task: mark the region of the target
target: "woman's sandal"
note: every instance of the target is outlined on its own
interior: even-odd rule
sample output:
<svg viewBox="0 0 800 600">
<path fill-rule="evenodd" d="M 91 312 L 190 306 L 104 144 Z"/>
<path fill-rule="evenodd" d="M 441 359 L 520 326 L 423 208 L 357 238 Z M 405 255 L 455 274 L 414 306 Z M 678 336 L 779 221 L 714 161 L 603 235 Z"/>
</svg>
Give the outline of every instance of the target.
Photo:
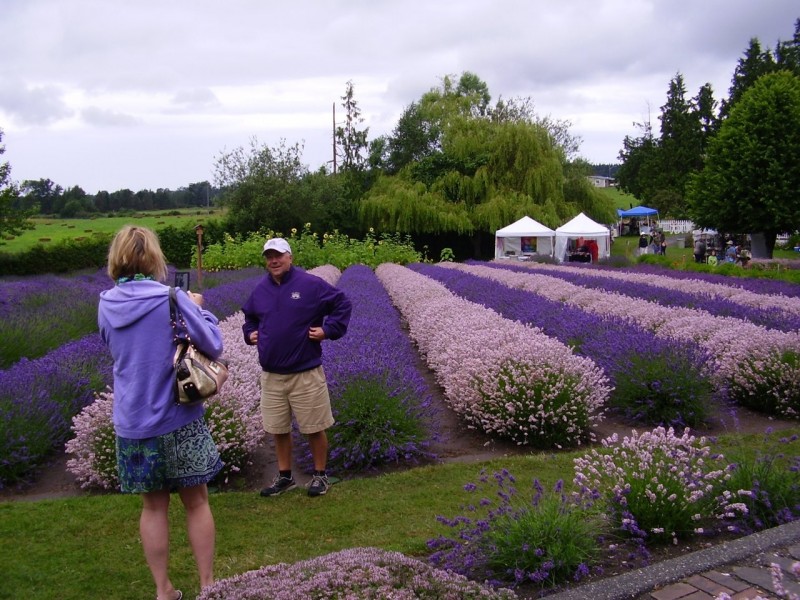
<svg viewBox="0 0 800 600">
<path fill-rule="evenodd" d="M 182 591 L 180 590 L 174 590 L 177 592 L 177 596 L 172 600 L 182 600 L 183 596 Z M 159 600 L 159 598 L 157 595 L 156 600 Z"/>
</svg>

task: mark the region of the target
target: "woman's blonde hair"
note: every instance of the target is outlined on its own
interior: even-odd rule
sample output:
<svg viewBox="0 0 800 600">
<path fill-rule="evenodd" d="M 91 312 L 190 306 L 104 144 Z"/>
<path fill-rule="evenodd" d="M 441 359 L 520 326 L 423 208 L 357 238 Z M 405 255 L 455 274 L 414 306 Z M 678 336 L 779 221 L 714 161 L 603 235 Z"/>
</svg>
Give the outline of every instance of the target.
<svg viewBox="0 0 800 600">
<path fill-rule="evenodd" d="M 115 236 L 110 246 L 108 256 L 108 274 L 115 281 L 122 277 L 132 277 L 138 274 L 152 277 L 156 280 L 162 282 L 166 281 L 167 275 L 166 259 L 161 249 L 157 235 L 148 228 L 131 225 L 125 225 Z"/>
</svg>

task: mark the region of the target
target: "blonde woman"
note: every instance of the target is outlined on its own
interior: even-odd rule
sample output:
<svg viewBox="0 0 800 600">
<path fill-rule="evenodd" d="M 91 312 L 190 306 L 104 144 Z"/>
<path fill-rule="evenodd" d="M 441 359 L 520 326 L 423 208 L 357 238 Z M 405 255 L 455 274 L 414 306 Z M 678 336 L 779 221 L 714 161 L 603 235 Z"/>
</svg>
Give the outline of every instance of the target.
<svg viewBox="0 0 800 600">
<path fill-rule="evenodd" d="M 174 400 L 175 383 L 172 365 L 175 348 L 170 316 L 166 261 L 155 233 L 147 228 L 127 225 L 117 233 L 110 246 L 108 258 L 108 273 L 116 285 L 100 295 L 98 321 L 100 332 L 114 359 L 114 389 L 113 422 L 117 438 L 117 460 L 122 493 L 140 493 L 143 503 L 139 526 L 144 554 L 156 586 L 157 600 L 179 600 L 184 595 L 175 588 L 168 575 L 169 541 L 168 509 L 172 490 L 177 492 L 186 511 L 188 535 L 197 566 L 201 588 L 212 584 L 215 541 L 215 526 L 208 499 L 207 484 L 223 467 L 216 447 L 204 421 L 204 405 L 180 406 Z M 202 308 L 202 295 L 177 291 L 177 302 L 193 343 L 208 356 L 216 358 L 223 352 L 217 317 Z"/>
</svg>

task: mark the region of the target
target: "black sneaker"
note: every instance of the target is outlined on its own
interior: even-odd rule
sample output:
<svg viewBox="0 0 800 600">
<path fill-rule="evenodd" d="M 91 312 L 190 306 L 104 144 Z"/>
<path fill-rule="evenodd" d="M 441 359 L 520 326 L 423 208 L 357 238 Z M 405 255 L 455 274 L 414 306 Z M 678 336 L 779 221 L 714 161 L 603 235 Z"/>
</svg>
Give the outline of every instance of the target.
<svg viewBox="0 0 800 600">
<path fill-rule="evenodd" d="M 327 493 L 329 486 L 327 475 L 313 475 L 310 483 L 308 487 L 308 496 L 314 497 L 323 495 Z"/>
<path fill-rule="evenodd" d="M 263 497 L 277 496 L 285 492 L 296 488 L 295 480 L 291 477 L 284 477 L 277 475 L 270 486 L 261 490 L 260 495 Z"/>
</svg>

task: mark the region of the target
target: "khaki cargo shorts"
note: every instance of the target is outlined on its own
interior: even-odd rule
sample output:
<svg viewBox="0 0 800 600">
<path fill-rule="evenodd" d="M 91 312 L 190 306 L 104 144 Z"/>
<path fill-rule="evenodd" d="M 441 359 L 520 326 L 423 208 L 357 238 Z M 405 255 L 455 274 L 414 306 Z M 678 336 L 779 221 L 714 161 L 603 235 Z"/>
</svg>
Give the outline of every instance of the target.
<svg viewBox="0 0 800 600">
<path fill-rule="evenodd" d="M 292 415 L 297 422 L 299 430 L 302 434 L 310 434 L 325 430 L 334 424 L 329 394 L 323 367 L 320 366 L 306 371 L 290 374 L 281 374 L 262 372 L 260 377 L 261 391 L 261 410 L 262 420 L 265 431 L 271 434 L 283 434 L 291 432 Z"/>
</svg>

